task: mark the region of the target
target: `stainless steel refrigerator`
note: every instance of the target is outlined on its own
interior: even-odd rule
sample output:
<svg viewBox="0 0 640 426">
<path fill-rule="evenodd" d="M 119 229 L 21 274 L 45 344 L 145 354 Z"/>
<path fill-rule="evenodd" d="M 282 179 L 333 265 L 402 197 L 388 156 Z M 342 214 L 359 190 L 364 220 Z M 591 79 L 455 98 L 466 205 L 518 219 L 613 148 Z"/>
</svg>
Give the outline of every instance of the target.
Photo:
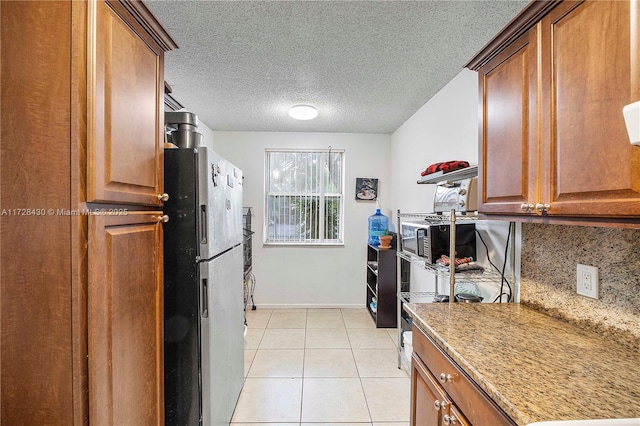
<svg viewBox="0 0 640 426">
<path fill-rule="evenodd" d="M 163 207 L 170 219 L 164 227 L 164 293 L 165 341 L 164 355 L 165 375 L 165 425 L 228 425 L 243 384 L 244 335 L 242 220 L 242 171 L 209 149 L 203 147 L 165 150 L 165 191 L 170 197 Z"/>
</svg>

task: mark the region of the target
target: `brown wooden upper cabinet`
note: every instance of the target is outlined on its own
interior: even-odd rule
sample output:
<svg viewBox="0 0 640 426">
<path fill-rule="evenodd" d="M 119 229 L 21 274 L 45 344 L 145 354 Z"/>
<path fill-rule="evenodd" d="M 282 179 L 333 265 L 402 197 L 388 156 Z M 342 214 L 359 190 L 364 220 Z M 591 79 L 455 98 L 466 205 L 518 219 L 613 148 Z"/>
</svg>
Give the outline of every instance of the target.
<svg viewBox="0 0 640 426">
<path fill-rule="evenodd" d="M 87 60 L 88 76 L 88 124 L 87 129 L 88 151 L 87 202 L 107 202 L 146 205 L 162 205 L 163 161 L 162 157 L 164 128 L 163 106 L 164 102 L 163 59 L 164 50 L 161 39 L 154 39 L 137 21 L 132 19 L 126 3 L 97 1 L 88 3 Z"/>
<path fill-rule="evenodd" d="M 640 217 L 640 147 L 630 145 L 622 112 L 624 106 L 640 99 L 640 5 L 637 0 L 625 1 L 588 1 L 532 2 L 515 20 L 466 66 L 479 72 L 479 88 L 481 115 L 479 154 L 480 197 L 479 212 L 487 214 L 564 217 L 633 219 Z"/>
<path fill-rule="evenodd" d="M 483 111 L 481 155 L 482 162 L 479 167 L 481 196 L 479 210 L 484 213 L 522 213 L 520 206 L 530 200 L 536 200 L 536 134 L 536 99 L 535 92 L 536 76 L 536 44 L 535 29 L 523 35 L 480 70 L 480 98 L 483 104 Z"/>
</svg>

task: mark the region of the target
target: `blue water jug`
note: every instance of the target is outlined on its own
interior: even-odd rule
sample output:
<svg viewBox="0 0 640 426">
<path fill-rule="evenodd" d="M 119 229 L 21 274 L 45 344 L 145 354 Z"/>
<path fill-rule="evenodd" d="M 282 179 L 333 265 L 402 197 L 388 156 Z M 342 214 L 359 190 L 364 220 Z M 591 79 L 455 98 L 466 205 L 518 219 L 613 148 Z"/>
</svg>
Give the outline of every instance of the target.
<svg viewBox="0 0 640 426">
<path fill-rule="evenodd" d="M 379 207 L 376 210 L 375 214 L 370 216 L 368 220 L 368 244 L 377 247 L 380 243 L 379 236 L 384 235 L 388 231 L 389 227 L 389 221 L 388 217 L 382 214 Z"/>
</svg>

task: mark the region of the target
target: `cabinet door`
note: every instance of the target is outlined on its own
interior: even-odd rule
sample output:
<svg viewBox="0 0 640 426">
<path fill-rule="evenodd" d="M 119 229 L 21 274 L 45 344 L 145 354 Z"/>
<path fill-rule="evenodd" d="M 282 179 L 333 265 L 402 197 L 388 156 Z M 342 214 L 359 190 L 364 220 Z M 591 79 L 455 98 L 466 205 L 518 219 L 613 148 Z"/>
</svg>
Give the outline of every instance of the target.
<svg viewBox="0 0 640 426">
<path fill-rule="evenodd" d="M 534 29 L 519 38 L 504 51 L 491 60 L 479 70 L 479 97 L 483 114 L 480 130 L 479 156 L 481 160 L 479 168 L 479 203 L 478 210 L 483 213 L 498 213 L 517 214 L 528 213 L 520 207 L 524 204 L 534 203 L 536 198 L 537 139 L 536 133 L 537 111 L 536 87 L 537 83 L 536 46 L 536 30 Z"/>
<path fill-rule="evenodd" d="M 144 212 L 131 212 L 121 216 L 89 216 L 88 273 L 88 329 L 89 413 L 90 423 L 99 425 L 110 424 L 162 425 L 164 421 L 163 366 L 163 299 L 162 262 L 162 225 L 158 220 L 162 213 Z"/>
<path fill-rule="evenodd" d="M 454 405 L 453 404 L 450 408 L 450 415 L 449 413 L 450 419 L 450 424 L 460 426 L 470 426 L 471 424 L 462 414 L 460 410 Z"/>
<path fill-rule="evenodd" d="M 88 65 L 87 69 L 88 97 L 87 138 L 88 142 L 87 189 L 87 201 L 153 205 L 160 205 L 158 197 L 163 188 L 163 170 L 162 151 L 164 119 L 162 114 L 163 94 L 163 51 L 149 39 L 145 37 L 141 26 L 133 21 L 123 19 L 127 16 L 126 10 L 99 0 L 88 3 Z"/>
<path fill-rule="evenodd" d="M 412 384 L 411 397 L 411 426 L 418 426 L 427 425 L 434 426 L 439 426 L 443 424 L 443 416 L 449 414 L 448 409 L 450 404 L 440 387 L 435 381 L 417 356 L 413 353 L 412 358 L 412 369 L 411 380 Z"/>
<path fill-rule="evenodd" d="M 630 145 L 622 113 L 624 105 L 640 100 L 640 44 L 637 37 L 640 32 L 640 6 L 637 0 L 625 1 L 595 1 L 563 3 L 551 11 L 542 21 L 542 62 L 543 66 L 542 111 L 549 111 L 541 117 L 542 141 L 544 149 L 541 201 L 550 204 L 549 215 L 612 216 L 640 216 L 640 147 Z"/>
</svg>

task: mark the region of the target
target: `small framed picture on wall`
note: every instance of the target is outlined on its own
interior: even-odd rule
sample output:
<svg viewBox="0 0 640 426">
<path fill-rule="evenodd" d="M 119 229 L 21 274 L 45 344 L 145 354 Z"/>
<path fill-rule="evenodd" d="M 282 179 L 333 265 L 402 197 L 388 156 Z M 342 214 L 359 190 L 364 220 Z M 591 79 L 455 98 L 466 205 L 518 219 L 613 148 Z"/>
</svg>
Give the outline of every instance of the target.
<svg viewBox="0 0 640 426">
<path fill-rule="evenodd" d="M 360 200 L 374 201 L 377 199 L 378 185 L 378 178 L 356 178 L 355 199 Z"/>
</svg>

